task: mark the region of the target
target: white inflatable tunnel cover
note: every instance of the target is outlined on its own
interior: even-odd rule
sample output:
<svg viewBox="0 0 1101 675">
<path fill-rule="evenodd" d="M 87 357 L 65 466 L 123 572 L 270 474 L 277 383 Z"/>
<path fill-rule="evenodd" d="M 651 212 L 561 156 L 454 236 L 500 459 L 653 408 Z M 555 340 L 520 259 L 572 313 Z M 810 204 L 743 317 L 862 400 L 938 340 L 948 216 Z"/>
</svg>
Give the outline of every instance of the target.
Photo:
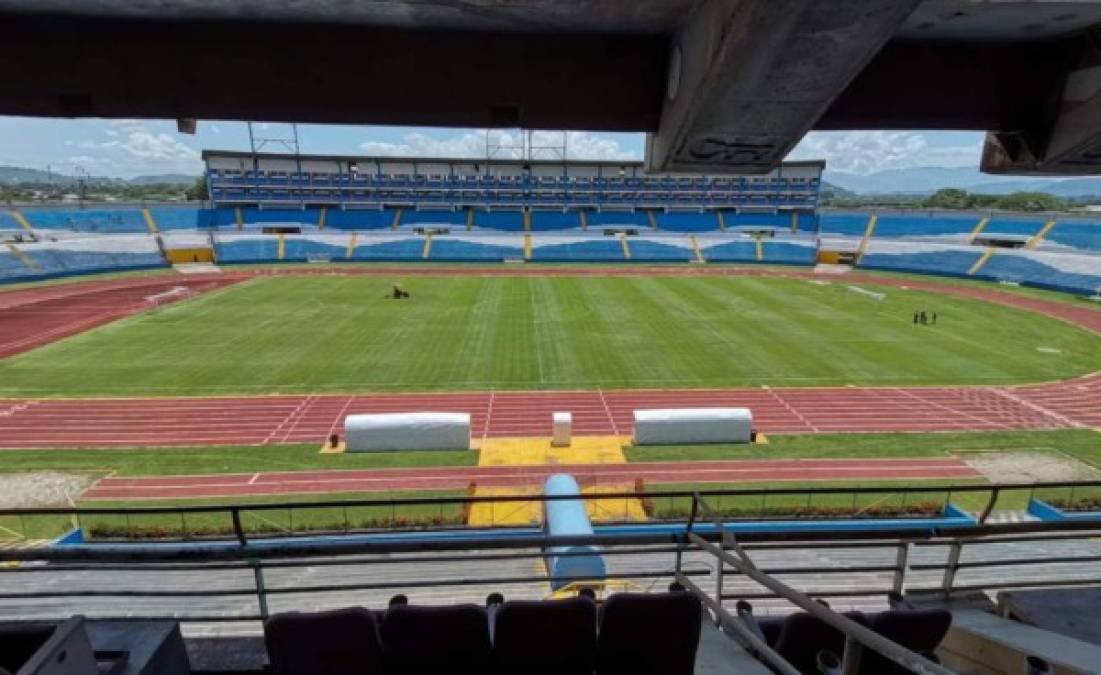
<svg viewBox="0 0 1101 675">
<path fill-rule="evenodd" d="M 425 450 L 466 450 L 470 448 L 471 416 L 467 413 L 418 412 L 412 413 L 357 414 L 347 416 L 345 420 L 345 438 L 348 451 Z"/>
<path fill-rule="evenodd" d="M 634 442 L 641 445 L 654 445 L 680 443 L 747 443 L 751 441 L 752 415 L 748 408 L 688 408 L 676 409 L 634 410 Z"/>
</svg>

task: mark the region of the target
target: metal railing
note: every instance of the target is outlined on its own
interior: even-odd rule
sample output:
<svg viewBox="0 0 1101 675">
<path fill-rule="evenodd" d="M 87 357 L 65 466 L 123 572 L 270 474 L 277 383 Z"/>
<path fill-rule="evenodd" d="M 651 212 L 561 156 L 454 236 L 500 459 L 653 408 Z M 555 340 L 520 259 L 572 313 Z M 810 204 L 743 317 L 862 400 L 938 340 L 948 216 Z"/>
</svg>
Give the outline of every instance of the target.
<svg viewBox="0 0 1101 675">
<path fill-rule="evenodd" d="M 704 499 L 698 496 L 693 501 L 692 515 L 686 533 L 687 541 L 717 558 L 715 594 L 711 596 L 678 569 L 677 580 L 705 604 L 722 627 L 755 652 L 764 661 L 784 675 L 798 675 L 798 671 L 768 645 L 759 631 L 741 616 L 732 615 L 723 607 L 723 581 L 726 567 L 730 567 L 844 634 L 844 649 L 837 667 L 845 675 L 859 674 L 862 650 L 868 647 L 892 662 L 920 675 L 955 675 L 952 671 L 932 662 L 845 616 L 830 609 L 816 600 L 760 570 Z M 693 531 L 700 510 L 713 523 L 719 535 L 719 542 L 713 543 Z M 818 654 L 819 664 L 837 662 L 835 656 Z"/>
<path fill-rule="evenodd" d="M 548 596 L 551 582 L 564 581 L 532 567 L 544 558 L 546 548 L 574 545 L 599 545 L 611 564 L 609 578 L 571 577 L 567 580 L 598 586 L 615 580 L 647 588 L 675 578 L 696 591 L 714 584 L 705 601 L 731 633 L 734 616 L 716 612 L 731 601 L 774 597 L 790 603 L 792 591 L 806 596 L 885 596 L 888 591 L 928 591 L 948 597 L 962 591 L 1100 583 L 1101 546 L 1087 543 L 1101 532 L 1101 521 L 1026 522 L 891 528 L 855 532 L 845 529 L 845 519 L 816 531 L 750 530 L 731 538 L 729 522 L 714 506 L 714 498 L 754 498 L 777 491 L 743 490 L 688 493 L 646 493 L 642 496 L 679 498 L 689 494 L 689 515 L 684 528 L 618 528 L 588 536 L 549 537 L 536 528 L 509 531 L 489 530 L 476 540 L 459 536 L 378 536 L 290 537 L 265 541 L 252 537 L 243 523 L 247 509 L 331 508 L 335 505 L 306 503 L 136 508 L 33 509 L 18 512 L 48 516 L 200 513 L 221 513 L 234 522 L 232 539 L 163 541 L 147 545 L 123 542 L 41 548 L 18 544 L 0 550 L 0 563 L 0 616 L 63 619 L 78 609 L 89 616 L 112 618 L 171 618 L 187 622 L 257 621 L 282 608 L 309 609 L 331 602 L 383 605 L 390 594 L 419 590 L 435 597 L 471 599 L 507 585 L 524 597 Z M 536 501 L 575 497 L 430 498 L 407 500 L 359 500 L 345 504 L 387 505 Z M 1007 491 L 1058 487 L 1082 490 L 1083 483 L 1036 486 L 956 486 L 951 491 L 978 495 L 977 503 L 995 503 Z M 798 565 L 789 554 L 841 550 L 864 552 L 875 559 Z M 1010 545 L 1001 555 L 983 558 L 965 554 L 993 544 Z M 830 579 L 865 574 L 858 587 L 830 588 Z M 990 580 L 959 578 L 986 568 L 1011 571 Z M 638 499 L 638 493 L 586 495 L 584 500 Z M 1085 570 L 1063 577 L 1054 572 L 1067 562 Z M 856 493 L 873 497 L 895 488 L 865 488 Z M 828 487 L 815 494 L 842 494 L 849 489 Z M 915 495 L 949 488 L 908 488 Z M 1064 542 L 1080 548 L 1068 553 L 1056 550 Z M 759 563 L 747 562 L 749 554 L 762 558 Z M 746 579 L 754 586 L 738 589 Z M 768 653 L 747 638 L 759 653 Z"/>
<path fill-rule="evenodd" d="M 676 555 L 676 567 L 679 571 L 686 551 L 696 548 L 716 558 L 714 592 L 710 594 L 686 575 L 677 574 L 678 581 L 701 599 L 711 611 L 717 624 L 781 673 L 793 672 L 764 642 L 740 609 L 736 616 L 727 610 L 725 602 L 761 598 L 779 598 L 825 621 L 846 635 L 845 649 L 838 662 L 839 673 L 858 673 L 861 649 L 869 648 L 916 673 L 952 673 L 833 611 L 814 598 L 876 596 L 913 590 L 932 592 L 945 601 L 961 591 L 987 591 L 1010 588 L 1036 588 L 1101 584 L 1101 573 L 1067 579 L 1051 577 L 964 584 L 955 583 L 959 570 L 1043 565 L 1050 575 L 1052 568 L 1068 563 L 1092 566 L 1101 560 L 1101 546 L 1094 546 L 1091 554 L 1070 556 L 1045 554 L 965 561 L 963 554 L 967 546 L 1027 544 L 1090 540 L 1101 532 L 1101 521 L 1029 522 L 979 525 L 969 528 L 949 527 L 922 533 L 869 533 L 877 538 L 852 539 L 852 534 L 836 534 L 826 540 L 758 543 L 746 543 L 758 538 L 753 533 L 734 536 L 702 494 L 696 496 L 682 546 Z M 750 556 L 750 551 L 803 550 L 811 549 L 894 549 L 894 564 L 833 567 L 759 567 Z M 863 586 L 834 592 L 803 592 L 783 582 L 775 577 L 849 575 L 867 573 L 890 573 L 892 582 L 886 587 Z M 938 588 L 906 589 L 906 570 L 942 572 Z M 911 547 L 947 547 L 944 563 L 909 563 Z M 746 577 L 767 590 L 759 593 L 730 593 L 723 590 L 730 574 Z M 702 514 L 715 529 L 701 534 L 696 527 Z M 987 507 L 980 518 L 984 521 L 992 509 Z M 990 503 L 997 501 L 998 494 L 991 494 Z M 1007 488 L 999 486 L 995 493 Z"/>
<path fill-rule="evenodd" d="M 515 508 L 573 496 L 514 495 L 510 496 L 455 496 L 385 499 L 361 499 L 326 502 L 301 501 L 255 504 L 232 503 L 189 506 L 98 507 L 94 506 L 0 509 L 0 540 L 35 539 L 36 526 L 48 521 L 58 525 L 49 535 L 60 535 L 71 525 L 95 533 L 96 527 L 109 530 L 115 539 L 149 539 L 151 529 L 160 539 L 194 541 L 230 536 L 243 545 L 258 536 L 306 536 L 360 532 L 397 531 L 464 526 L 463 512 L 477 505 L 488 505 L 489 526 L 515 525 L 507 517 Z M 706 498 L 727 522 L 746 521 L 761 522 L 812 518 L 838 520 L 889 515 L 893 517 L 928 517 L 937 514 L 920 511 L 937 505 L 941 509 L 958 498 L 975 513 L 978 524 L 986 524 L 997 505 L 1007 498 L 1020 508 L 1035 495 L 1063 495 L 1068 503 L 1085 494 L 1101 498 L 1101 481 L 1024 484 L 971 484 L 936 486 L 810 487 L 619 492 L 582 495 L 583 500 L 599 509 L 607 522 L 631 522 L 632 504 L 638 502 L 651 506 L 646 514 L 650 522 L 675 522 L 687 518 L 696 495 Z"/>
</svg>

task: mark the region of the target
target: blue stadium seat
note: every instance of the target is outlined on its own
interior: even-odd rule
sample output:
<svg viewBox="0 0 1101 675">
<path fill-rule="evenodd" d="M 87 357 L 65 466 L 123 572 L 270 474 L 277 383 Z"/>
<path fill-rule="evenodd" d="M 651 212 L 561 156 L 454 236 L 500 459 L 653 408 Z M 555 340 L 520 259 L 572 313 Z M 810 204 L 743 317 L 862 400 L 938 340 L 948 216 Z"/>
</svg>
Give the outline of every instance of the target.
<svg viewBox="0 0 1101 675">
<path fill-rule="evenodd" d="M 131 207 L 113 209 L 105 208 L 85 209 L 69 208 L 26 208 L 21 210 L 24 216 L 35 229 L 61 229 L 81 232 L 107 234 L 134 233 L 147 233 L 148 229 L 140 209 Z"/>
<path fill-rule="evenodd" d="M 533 210 L 531 213 L 531 223 L 532 231 L 545 231 L 575 229 L 580 227 L 580 215 L 575 211 L 568 212 L 554 211 L 545 211 Z"/>
<path fill-rule="evenodd" d="M 674 212 L 655 214 L 659 229 L 671 231 L 688 232 L 718 231 L 719 227 L 718 219 L 713 212 L 697 213 Z"/>
<path fill-rule="evenodd" d="M 718 237 L 698 240 L 702 254 L 707 261 L 716 262 L 756 262 L 756 243 L 751 239 L 740 236 L 736 238 Z"/>
<path fill-rule="evenodd" d="M 326 221 L 326 228 L 349 230 L 365 230 L 387 228 L 391 227 L 395 213 L 390 209 L 383 210 L 371 209 L 352 209 L 344 210 L 331 208 L 327 210 Z"/>
<path fill-rule="evenodd" d="M 626 260 L 621 242 L 618 238 L 599 235 L 568 237 L 553 235 L 546 235 L 533 240 L 532 260 L 552 262 L 581 261 L 615 261 L 620 262 Z"/>
<path fill-rule="evenodd" d="M 357 260 L 418 260 L 423 258 L 424 238 L 411 236 L 390 238 L 382 236 L 369 238 L 360 238 L 353 252 L 352 259 Z"/>
<path fill-rule="evenodd" d="M 215 237 L 215 254 L 218 262 L 229 263 L 270 262 L 278 259 L 278 246 L 276 237 L 269 235 L 221 235 Z"/>
<path fill-rule="evenodd" d="M 519 259 L 523 257 L 523 249 L 522 242 L 517 242 L 510 238 L 506 240 L 500 237 L 485 237 L 479 240 L 471 238 L 456 238 L 449 236 L 433 237 L 429 258 L 435 260 L 472 261 L 501 261 L 507 259 Z"/>
<path fill-rule="evenodd" d="M 737 214 L 727 214 L 724 219 L 725 223 L 728 228 L 737 227 L 766 227 L 790 229 L 791 223 L 791 213 L 739 213 Z"/>
<path fill-rule="evenodd" d="M 15 254 L 7 247 L 0 248 L 0 281 L 101 271 L 158 267 L 167 265 L 150 235 L 135 236 L 91 236 L 33 243 L 20 243 L 15 245 L 19 253 Z"/>
<path fill-rule="evenodd" d="M 286 235 L 285 240 L 284 259 L 301 261 L 316 257 L 327 257 L 332 260 L 344 259 L 347 252 L 347 245 L 350 239 L 349 234 L 329 235 L 312 234 L 308 235 Z"/>
<path fill-rule="evenodd" d="M 817 261 L 817 247 L 813 241 L 800 242 L 780 240 L 774 240 L 764 239 L 762 243 L 762 262 L 776 264 L 814 265 Z"/>
<path fill-rule="evenodd" d="M 1101 292 L 1101 256 L 1069 254 L 1022 250 L 997 251 L 982 268 L 981 275 L 993 279 L 1023 283 L 1062 290 L 1091 294 Z"/>
<path fill-rule="evenodd" d="M 1062 246 L 1085 251 L 1094 251 L 1101 252 L 1101 220 L 1090 221 L 1082 220 L 1065 220 L 1059 219 L 1056 224 L 1047 234 L 1045 238 L 1045 245 L 1049 242 Z"/>
<path fill-rule="evenodd" d="M 403 212 L 402 225 L 440 225 L 454 227 L 460 226 L 465 228 L 467 215 L 465 210 L 407 210 Z"/>
<path fill-rule="evenodd" d="M 586 214 L 589 228 L 600 227 L 616 227 L 620 228 L 631 227 L 642 229 L 651 228 L 646 212 L 621 212 L 609 211 L 597 212 L 593 211 Z"/>
<path fill-rule="evenodd" d="M 200 210 L 193 207 L 152 207 L 150 213 L 159 230 L 165 231 L 181 229 L 197 229 L 201 227 Z"/>
<path fill-rule="evenodd" d="M 870 216 L 866 213 L 849 213 L 827 212 L 819 215 L 819 226 L 822 234 L 861 236 L 864 234 Z"/>
<path fill-rule="evenodd" d="M 1004 234 L 1009 235 L 1020 235 L 1030 237 L 1038 233 L 1044 226 L 1048 219 L 1043 217 L 1033 218 L 1019 218 L 997 217 L 989 220 L 983 231 L 984 235 Z"/>
<path fill-rule="evenodd" d="M 668 237 L 661 239 L 642 236 L 628 238 L 628 244 L 631 252 L 632 260 L 643 260 L 681 262 L 688 262 L 694 260 L 695 255 L 688 237 Z"/>
<path fill-rule="evenodd" d="M 967 235 L 971 233 L 981 220 L 981 216 L 961 216 L 937 214 L 933 215 L 882 215 L 878 215 L 874 237 L 908 237 L 954 235 Z"/>
<path fill-rule="evenodd" d="M 873 238 L 869 243 L 868 248 L 860 264 L 861 267 L 904 271 L 910 271 L 965 276 L 983 254 L 984 248 L 928 242 L 910 242 L 879 240 Z"/>
</svg>

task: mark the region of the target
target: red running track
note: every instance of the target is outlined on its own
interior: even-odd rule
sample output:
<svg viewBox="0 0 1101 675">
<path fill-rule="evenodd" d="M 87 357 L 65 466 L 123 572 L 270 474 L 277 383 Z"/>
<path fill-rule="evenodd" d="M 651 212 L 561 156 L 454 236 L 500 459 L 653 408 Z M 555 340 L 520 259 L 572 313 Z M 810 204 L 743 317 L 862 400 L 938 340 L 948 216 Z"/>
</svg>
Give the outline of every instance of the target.
<svg viewBox="0 0 1101 675">
<path fill-rule="evenodd" d="M 68 283 L 0 293 L 0 358 L 14 355 L 157 306 L 150 298 L 182 287 L 192 294 L 204 292 L 239 282 L 240 278 L 213 276 L 188 277 L 183 275 L 160 276 L 79 283 Z M 177 301 L 186 295 L 163 295 L 161 303 Z"/>
<path fill-rule="evenodd" d="M 778 481 L 977 478 L 982 474 L 956 458 L 923 459 L 736 460 L 689 462 L 648 462 L 624 464 L 493 467 L 445 467 L 426 469 L 387 469 L 368 471 L 305 471 L 102 479 L 81 496 L 86 500 L 131 500 L 232 497 L 257 495 L 408 490 L 465 490 L 473 480 L 482 487 L 539 487 L 551 473 L 571 473 L 584 485 L 630 485 L 638 478 L 653 484 L 695 483 L 725 483 Z"/>
<path fill-rule="evenodd" d="M 179 446 L 200 445 L 319 443 L 341 429 L 346 414 L 377 412 L 447 411 L 471 413 L 474 437 L 550 436 L 552 411 L 571 411 L 576 435 L 631 435 L 633 411 L 641 408 L 746 406 L 753 410 L 756 426 L 764 433 L 907 432 L 1039 429 L 1101 424 L 1101 374 L 1066 382 L 1017 388 L 977 387 L 921 388 L 821 388 L 702 390 L 663 390 L 339 395 L 214 398 L 0 401 L 0 448 Z"/>
</svg>

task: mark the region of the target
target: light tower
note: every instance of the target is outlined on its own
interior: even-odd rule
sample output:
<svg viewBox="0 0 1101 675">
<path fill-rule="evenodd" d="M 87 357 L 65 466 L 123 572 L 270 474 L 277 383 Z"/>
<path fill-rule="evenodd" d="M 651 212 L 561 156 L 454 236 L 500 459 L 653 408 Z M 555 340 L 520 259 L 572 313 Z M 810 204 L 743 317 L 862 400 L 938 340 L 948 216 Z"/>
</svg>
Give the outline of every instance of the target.
<svg viewBox="0 0 1101 675">
<path fill-rule="evenodd" d="M 541 159 L 566 161 L 568 157 L 568 131 L 545 131 L 526 129 L 487 129 L 485 133 L 485 159 L 490 160 L 499 158 L 516 159 L 527 161 Z"/>
</svg>

